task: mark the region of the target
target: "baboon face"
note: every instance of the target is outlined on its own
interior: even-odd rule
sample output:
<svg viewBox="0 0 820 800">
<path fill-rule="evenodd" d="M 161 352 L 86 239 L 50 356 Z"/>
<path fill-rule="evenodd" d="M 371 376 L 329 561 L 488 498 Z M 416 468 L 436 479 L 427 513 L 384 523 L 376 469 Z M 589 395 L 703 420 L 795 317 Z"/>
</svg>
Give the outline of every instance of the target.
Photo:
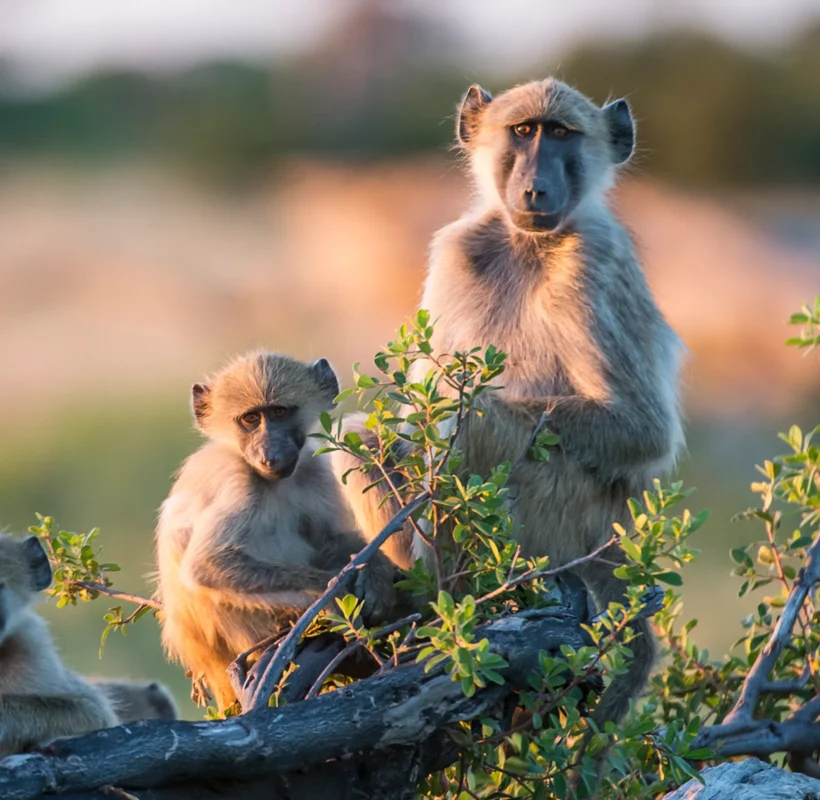
<svg viewBox="0 0 820 800">
<path fill-rule="evenodd" d="M 48 557 L 37 537 L 33 536 L 21 540 L 5 535 L 0 535 L 0 643 L 14 631 L 18 617 L 18 613 L 30 604 L 34 594 L 45 589 L 51 584 L 52 572 Z"/>
<path fill-rule="evenodd" d="M 308 432 L 316 423 L 320 411 L 333 407 L 333 400 L 339 392 L 338 379 L 325 358 L 308 365 L 284 356 L 268 353 L 253 353 L 235 361 L 215 378 L 212 385 L 195 384 L 192 393 L 192 403 L 197 425 L 206 435 L 237 448 L 248 464 L 263 478 L 273 481 L 287 478 L 294 472 Z"/>
<path fill-rule="evenodd" d="M 460 144 L 470 152 L 474 171 L 484 193 L 500 204 L 513 226 L 528 233 L 551 233 L 563 227 L 587 195 L 608 186 L 614 164 L 624 163 L 631 156 L 634 139 L 633 123 L 627 103 L 621 99 L 601 109 L 582 95 L 559 81 L 549 79 L 518 86 L 494 99 L 482 88 L 474 85 L 467 91 L 459 112 L 458 135 Z"/>
<path fill-rule="evenodd" d="M 262 476 L 270 480 L 276 480 L 289 477 L 295 469 L 301 449 L 305 443 L 306 435 L 302 428 L 299 416 L 299 407 L 275 404 L 249 408 L 236 419 L 238 438 L 240 449 L 246 461 Z"/>
</svg>

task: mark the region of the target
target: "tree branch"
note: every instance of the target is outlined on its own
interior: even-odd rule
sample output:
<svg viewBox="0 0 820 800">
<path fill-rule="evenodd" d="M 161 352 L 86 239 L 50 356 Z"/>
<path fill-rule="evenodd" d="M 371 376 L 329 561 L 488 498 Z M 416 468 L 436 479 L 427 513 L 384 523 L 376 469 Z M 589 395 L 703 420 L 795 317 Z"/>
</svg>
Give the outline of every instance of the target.
<svg viewBox="0 0 820 800">
<path fill-rule="evenodd" d="M 156 609 L 161 609 L 161 604 L 156 600 L 113 589 L 104 584 L 88 581 L 75 581 L 73 585 L 89 591 L 92 591 L 115 598 L 130 602 L 142 607 L 148 607 Z"/>
<path fill-rule="evenodd" d="M 332 759 L 348 759 L 356 753 L 379 750 L 363 763 L 376 772 L 376 765 L 387 765 L 398 747 L 419 747 L 447 725 L 486 714 L 515 689 L 526 686 L 529 677 L 539 664 L 539 652 L 560 658 L 562 644 L 576 649 L 592 642 L 574 614 L 564 606 L 540 609 L 540 614 L 512 615 L 480 627 L 475 633 L 488 639 L 492 650 L 503 657 L 509 665 L 501 671 L 507 683 L 479 689 L 471 698 L 465 697 L 460 685 L 438 668 L 424 674 L 425 663 L 400 665 L 338 691 L 276 709 L 264 708 L 227 720 L 212 722 L 169 722 L 154 720 L 122 726 L 52 743 L 42 752 L 10 757 L 0 763 L 0 796 L 6 800 L 33 800 L 45 793 L 74 793 L 75 800 L 97 800 L 100 787 L 113 786 L 129 791 L 156 790 L 140 800 L 182 800 L 213 795 L 168 795 L 157 790 L 182 781 L 184 787 L 236 780 L 238 762 L 243 780 L 255 781 L 307 768 L 324 770 Z M 411 783 L 416 782 L 431 762 L 418 762 Z M 328 792 L 321 795 L 328 800 L 357 796 Z M 433 750 L 441 751 L 440 740 Z"/>
<path fill-rule="evenodd" d="M 744 681 L 740 695 L 734 706 L 724 720 L 725 724 L 751 721 L 761 693 L 769 683 L 768 678 L 775 666 L 778 658 L 786 645 L 791 641 L 793 628 L 811 590 L 820 580 L 820 534 L 807 550 L 806 560 L 795 579 L 780 616 L 770 637 Z"/>
</svg>

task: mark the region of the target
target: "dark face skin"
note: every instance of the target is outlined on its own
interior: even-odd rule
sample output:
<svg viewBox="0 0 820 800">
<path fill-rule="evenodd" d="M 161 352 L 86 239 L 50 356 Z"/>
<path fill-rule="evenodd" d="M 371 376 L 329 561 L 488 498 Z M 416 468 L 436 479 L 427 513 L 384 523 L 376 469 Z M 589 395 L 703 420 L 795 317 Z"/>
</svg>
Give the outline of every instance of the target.
<svg viewBox="0 0 820 800">
<path fill-rule="evenodd" d="M 249 465 L 262 477 L 268 480 L 278 480 L 288 478 L 295 470 L 301 450 L 307 438 L 299 422 L 296 408 L 279 405 L 270 405 L 249 409 L 236 419 L 237 434 L 242 454 Z"/>
<path fill-rule="evenodd" d="M 53 575 L 48 557 L 39 539 L 35 536 L 29 536 L 19 544 L 28 563 L 29 579 L 29 590 L 36 592 L 46 589 L 51 583 Z M 5 635 L 9 614 L 11 610 L 7 604 L 10 600 L 13 605 L 14 600 L 8 596 L 7 592 L 14 592 L 13 587 L 7 587 L 5 583 L 0 582 L 0 639 Z"/>
<path fill-rule="evenodd" d="M 553 120 L 532 120 L 513 124 L 507 130 L 509 141 L 497 179 L 499 192 L 504 201 L 513 224 L 519 229 L 533 233 L 548 233 L 559 229 L 577 205 L 581 197 L 580 148 L 583 134 Z"/>
<path fill-rule="evenodd" d="M 605 167 L 607 161 L 614 166 L 630 159 L 634 146 L 634 127 L 629 107 L 625 100 L 617 100 L 600 108 L 567 87 L 557 89 L 555 108 L 544 106 L 544 83 L 533 82 L 504 94 L 517 93 L 517 99 L 509 101 L 489 124 L 492 150 L 492 178 L 510 220 L 517 229 L 534 234 L 549 234 L 559 230 L 577 209 L 586 191 L 590 176 L 584 173 L 588 168 L 594 176 Z M 461 103 L 456 130 L 459 143 L 468 151 L 481 145 L 485 112 L 495 102 L 488 92 L 475 84 L 468 89 Z M 575 107 L 576 111 L 568 114 L 566 109 Z"/>
</svg>

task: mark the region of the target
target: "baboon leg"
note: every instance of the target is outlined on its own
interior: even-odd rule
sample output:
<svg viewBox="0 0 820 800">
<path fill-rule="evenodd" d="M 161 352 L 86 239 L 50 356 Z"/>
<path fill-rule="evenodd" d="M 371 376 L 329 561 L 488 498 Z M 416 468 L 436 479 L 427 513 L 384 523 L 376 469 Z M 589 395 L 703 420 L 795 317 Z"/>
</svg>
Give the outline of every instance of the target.
<svg viewBox="0 0 820 800">
<path fill-rule="evenodd" d="M 614 678 L 607 687 L 593 713 L 592 717 L 600 729 L 607 721 L 620 722 L 628 712 L 630 701 L 634 701 L 646 687 L 657 655 L 657 645 L 649 619 L 643 618 L 632 623 L 631 630 L 634 635 L 627 645 L 633 654 L 627 665 L 627 672 Z M 592 561 L 579 568 L 577 572 L 590 588 L 602 612 L 611 603 L 624 603 L 626 584 L 612 574 L 614 568 L 611 563 Z M 604 556 L 607 562 L 623 560 L 620 551 L 608 551 Z"/>
<path fill-rule="evenodd" d="M 337 451 L 332 454 L 332 463 L 335 474 L 339 480 L 348 472 L 343 484 L 344 494 L 353 512 L 357 525 L 366 539 L 371 542 L 401 509 L 379 469 L 374 469 L 365 473 L 360 470 L 361 462 L 349 454 Z M 408 528 L 392 536 L 382 548 L 386 555 L 400 568 L 406 569 L 413 565 L 412 543 L 413 532 Z M 372 449 L 378 449 L 378 441 L 376 435 L 365 427 L 363 414 L 346 418 L 343 431 L 358 433 L 364 444 Z M 386 464 L 388 477 L 395 484 L 401 480 L 401 476 L 390 470 Z M 367 488 L 381 479 L 380 483 L 365 492 Z"/>
</svg>

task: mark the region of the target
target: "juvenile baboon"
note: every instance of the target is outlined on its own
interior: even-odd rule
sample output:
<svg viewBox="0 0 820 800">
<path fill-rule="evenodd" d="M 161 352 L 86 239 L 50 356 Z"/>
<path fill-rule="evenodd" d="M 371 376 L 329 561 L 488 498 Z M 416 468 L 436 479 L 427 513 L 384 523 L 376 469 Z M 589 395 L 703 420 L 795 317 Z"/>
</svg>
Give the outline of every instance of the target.
<svg viewBox="0 0 820 800">
<path fill-rule="evenodd" d="M 163 608 L 162 638 L 168 654 L 191 670 L 195 679 L 204 678 L 221 710 L 236 700 L 225 670 L 236 656 L 294 619 L 323 592 L 329 581 L 365 543 L 348 522 L 346 506 L 328 462 L 322 456 L 314 457 L 315 446 L 306 437 L 322 410 L 332 407 L 339 390 L 337 378 L 326 359 L 307 365 L 286 356 L 257 351 L 235 360 L 207 385 L 195 384 L 191 393 L 196 426 L 210 441 L 186 460 L 160 513 L 156 535 L 159 587 Z M 358 576 L 355 592 L 364 602 L 364 615 L 372 620 L 386 616 L 392 603 L 394 566 L 379 554 Z"/>
<path fill-rule="evenodd" d="M 434 349 L 445 354 L 493 344 L 509 354 L 500 391 L 483 395 L 484 417 L 470 416 L 457 445 L 465 452 L 464 470 L 486 475 L 500 461 L 518 462 L 543 411 L 548 425 L 562 440 L 548 463 L 525 460 L 510 477 L 517 536 L 525 555 L 548 555 L 556 567 L 590 552 L 611 537 L 613 522 L 625 520 L 627 497 L 638 496 L 654 476 L 672 467 L 683 440 L 678 397 L 681 344 L 654 303 L 627 231 L 609 209 L 606 197 L 618 166 L 628 161 L 634 149 L 634 126 L 628 103 L 619 99 L 601 108 L 565 84 L 552 78 L 515 87 L 495 99 L 477 84 L 470 87 L 461 103 L 457 124 L 458 143 L 467 156 L 477 188 L 475 205 L 462 218 L 439 231 L 432 242 L 422 304 L 435 322 Z M 655 648 L 648 622 L 639 622 L 629 674 L 614 681 L 597 707 L 597 720 L 619 719 L 648 679 Z M 362 531 L 371 538 L 397 509 L 391 502 L 381 505 L 385 490 L 362 493 L 368 477 L 353 472 L 348 481 L 348 495 Z M 611 574 L 621 552 L 614 548 L 605 559 L 587 564 L 580 572 L 602 606 L 623 599 L 624 585 Z M 424 544 L 407 535 L 394 541 L 390 557 L 403 568 L 424 552 Z M 333 459 L 339 473 L 356 465 L 341 454 Z M 373 437 L 359 422 L 353 424 L 367 442 Z"/>
<path fill-rule="evenodd" d="M 40 592 L 50 586 L 52 574 L 47 555 L 36 536 L 20 539 L 0 533 L 0 757 L 21 752 L 56 737 L 76 735 L 117 725 L 118 721 L 113 709 L 103 693 L 66 668 L 58 656 L 45 621 L 31 609 Z"/>
<path fill-rule="evenodd" d="M 152 719 L 177 720 L 179 716 L 176 704 L 168 689 L 160 683 L 152 681 L 137 681 L 121 679 L 93 678 L 86 679 L 105 693 L 121 725 L 139 720 Z"/>
</svg>

